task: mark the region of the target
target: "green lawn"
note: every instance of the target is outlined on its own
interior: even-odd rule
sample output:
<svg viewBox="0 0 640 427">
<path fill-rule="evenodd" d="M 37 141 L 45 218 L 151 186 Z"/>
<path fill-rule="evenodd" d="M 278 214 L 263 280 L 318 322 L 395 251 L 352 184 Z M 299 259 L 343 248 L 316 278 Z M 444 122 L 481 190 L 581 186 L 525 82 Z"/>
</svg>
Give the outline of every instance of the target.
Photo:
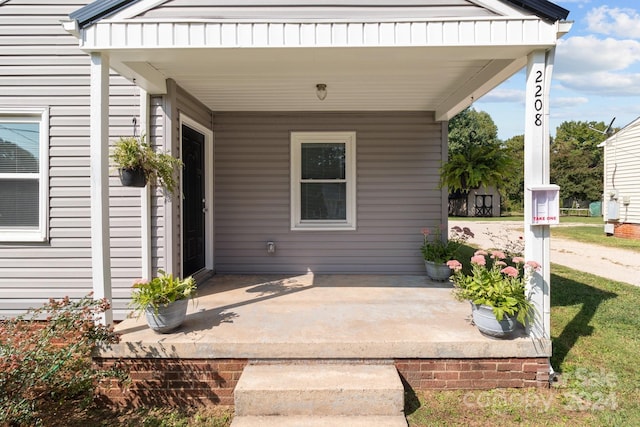
<svg viewBox="0 0 640 427">
<path fill-rule="evenodd" d="M 410 427 L 462 425 L 470 426 L 519 424 L 529 426 L 557 426 L 590 425 L 631 426 L 640 425 L 640 366 L 637 362 L 640 351 L 640 288 L 604 279 L 557 265 L 552 265 L 552 311 L 551 315 L 553 347 L 552 365 L 559 375 L 551 390 L 436 391 L 409 395 L 407 409 Z"/>
<path fill-rule="evenodd" d="M 552 268 L 552 311 L 551 315 L 553 347 L 552 365 L 558 374 L 558 379 L 550 389 L 503 389 L 479 391 L 458 390 L 406 393 L 406 410 L 410 427 L 437 426 L 483 426 L 490 425 L 567 426 L 584 425 L 593 426 L 640 426 L 640 365 L 638 357 L 640 353 L 640 288 L 604 279 L 554 264 Z M 231 413 L 225 410 L 189 412 L 185 410 L 152 410 L 144 409 L 117 413 L 97 412 L 89 419 L 96 422 L 102 414 L 104 424 L 97 422 L 92 425 L 107 425 L 115 419 L 121 426 L 229 426 Z"/>
<path fill-rule="evenodd" d="M 585 243 L 595 244 L 603 246 L 631 250 L 640 252 L 640 240 L 636 239 L 629 239 L 607 236 L 604 232 L 603 226 L 597 227 L 586 225 L 577 225 L 579 226 L 556 227 L 552 227 L 551 232 L 552 237 L 561 237 Z"/>
</svg>

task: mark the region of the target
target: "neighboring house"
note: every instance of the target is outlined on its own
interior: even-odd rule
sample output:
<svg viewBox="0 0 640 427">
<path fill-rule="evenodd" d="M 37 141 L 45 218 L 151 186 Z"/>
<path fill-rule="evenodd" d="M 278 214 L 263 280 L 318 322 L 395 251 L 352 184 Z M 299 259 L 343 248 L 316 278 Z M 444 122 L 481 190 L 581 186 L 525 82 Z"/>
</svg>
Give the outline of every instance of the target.
<svg viewBox="0 0 640 427">
<path fill-rule="evenodd" d="M 124 317 L 132 281 L 162 268 L 180 275 L 220 273 L 380 273 L 423 274 L 420 228 L 447 222 L 447 189 L 438 189 L 438 169 L 447 156 L 447 120 L 527 65 L 526 141 L 530 148 L 528 182 L 542 185 L 545 167 L 530 153 L 548 150 L 547 115 L 551 65 L 557 39 L 568 31 L 567 11 L 547 1 L 456 0 L 334 1 L 265 0 L 261 1 L 105 0 L 86 5 L 81 1 L 35 2 L 12 0 L 0 4 L 0 135 L 3 151 L 16 156 L 0 173 L 0 315 L 10 315 L 51 297 L 83 295 L 93 289 L 97 296 L 113 296 L 116 318 Z M 180 197 L 164 198 L 159 192 L 122 187 L 108 164 L 108 143 L 133 134 L 146 134 L 155 145 L 185 160 Z M 267 252 L 267 242 L 275 243 L 275 253 Z M 533 252 L 532 259 L 549 259 Z"/>
<path fill-rule="evenodd" d="M 603 213 L 605 221 L 605 231 L 618 237 L 640 238 L 640 117 L 616 133 L 605 140 L 600 146 L 604 148 L 604 194 Z"/>
<path fill-rule="evenodd" d="M 449 195 L 449 215 L 475 217 L 497 217 L 501 216 L 501 196 L 499 191 L 493 186 L 483 187 L 471 190 L 465 194 L 458 193 Z"/>
</svg>

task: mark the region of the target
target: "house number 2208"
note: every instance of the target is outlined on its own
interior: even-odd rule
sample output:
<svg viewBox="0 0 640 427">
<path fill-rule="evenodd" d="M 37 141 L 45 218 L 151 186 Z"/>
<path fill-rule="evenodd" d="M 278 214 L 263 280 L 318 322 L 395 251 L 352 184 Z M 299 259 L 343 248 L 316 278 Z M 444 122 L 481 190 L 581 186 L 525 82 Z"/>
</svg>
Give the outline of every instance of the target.
<svg viewBox="0 0 640 427">
<path fill-rule="evenodd" d="M 535 97 L 534 103 L 535 115 L 535 121 L 534 119 L 535 126 L 542 126 L 542 121 L 543 99 L 543 85 L 542 87 L 543 79 L 543 72 L 539 70 L 535 72 L 536 74 L 535 84 L 536 82 L 534 98 Z"/>
</svg>

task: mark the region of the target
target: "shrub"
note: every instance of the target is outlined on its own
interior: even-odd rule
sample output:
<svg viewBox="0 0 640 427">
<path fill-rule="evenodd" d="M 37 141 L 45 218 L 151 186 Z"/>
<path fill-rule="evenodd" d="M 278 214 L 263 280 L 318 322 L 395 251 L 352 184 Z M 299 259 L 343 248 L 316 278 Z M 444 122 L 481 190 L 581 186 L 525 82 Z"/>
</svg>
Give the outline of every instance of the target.
<svg viewBox="0 0 640 427">
<path fill-rule="evenodd" d="M 117 368 L 111 371 L 98 371 L 92 366 L 91 353 L 95 345 L 108 345 L 119 341 L 111 326 L 104 326 L 96 322 L 97 316 L 109 308 L 107 300 L 95 300 L 89 295 L 78 300 L 72 300 L 67 297 L 60 300 L 51 299 L 43 306 L 12 319 L 0 322 L 0 425 L 42 425 L 41 414 L 59 409 L 70 402 L 87 406 L 93 401 L 95 387 L 101 378 L 107 377 L 126 378 Z"/>
</svg>

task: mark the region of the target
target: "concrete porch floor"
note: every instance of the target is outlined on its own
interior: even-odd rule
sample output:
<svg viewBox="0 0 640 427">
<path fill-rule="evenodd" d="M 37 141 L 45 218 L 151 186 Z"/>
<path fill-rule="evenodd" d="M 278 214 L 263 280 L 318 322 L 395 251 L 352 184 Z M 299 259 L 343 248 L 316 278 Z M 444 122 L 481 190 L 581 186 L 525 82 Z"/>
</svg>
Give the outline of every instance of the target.
<svg viewBox="0 0 640 427">
<path fill-rule="evenodd" d="M 171 334 L 157 334 L 148 328 L 144 317 L 128 319 L 117 325 L 116 330 L 122 335 L 121 343 L 98 351 L 100 357 L 151 358 L 346 359 L 467 358 L 550 357 L 551 342 L 531 339 L 521 331 L 513 339 L 497 340 L 483 336 L 470 322 L 469 303 L 456 301 L 451 294 L 451 283 L 432 282 L 425 276 L 370 275 L 216 275 L 199 286 L 198 297 L 190 304 L 186 320 L 181 327 Z"/>
</svg>

